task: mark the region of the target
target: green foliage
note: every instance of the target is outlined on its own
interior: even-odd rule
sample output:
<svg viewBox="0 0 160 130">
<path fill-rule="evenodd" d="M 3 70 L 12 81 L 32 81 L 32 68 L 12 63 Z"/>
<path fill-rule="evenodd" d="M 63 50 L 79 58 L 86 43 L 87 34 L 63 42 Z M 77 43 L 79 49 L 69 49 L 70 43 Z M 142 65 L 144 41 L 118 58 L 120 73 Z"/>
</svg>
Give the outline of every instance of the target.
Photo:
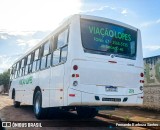
<svg viewBox="0 0 160 130">
<path fill-rule="evenodd" d="M 8 87 L 9 86 L 10 74 L 9 70 L 6 71 L 1 74 L 0 75 L 0 85 L 4 85 L 4 87 Z"/>
<path fill-rule="evenodd" d="M 130 117 L 129 116 L 125 116 L 124 119 L 126 122 L 130 121 Z"/>
</svg>

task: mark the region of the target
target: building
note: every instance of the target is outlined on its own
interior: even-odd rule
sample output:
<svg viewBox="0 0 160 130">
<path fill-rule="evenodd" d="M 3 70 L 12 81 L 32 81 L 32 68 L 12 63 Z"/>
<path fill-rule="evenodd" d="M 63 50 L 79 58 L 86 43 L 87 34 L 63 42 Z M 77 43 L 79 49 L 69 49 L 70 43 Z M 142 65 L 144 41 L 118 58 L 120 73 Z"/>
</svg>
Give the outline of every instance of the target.
<svg viewBox="0 0 160 130">
<path fill-rule="evenodd" d="M 159 56 L 155 56 L 146 58 L 144 58 L 144 73 L 145 75 L 144 82 L 145 80 L 144 85 L 144 107 L 151 109 L 160 110 L 160 54 Z"/>
</svg>

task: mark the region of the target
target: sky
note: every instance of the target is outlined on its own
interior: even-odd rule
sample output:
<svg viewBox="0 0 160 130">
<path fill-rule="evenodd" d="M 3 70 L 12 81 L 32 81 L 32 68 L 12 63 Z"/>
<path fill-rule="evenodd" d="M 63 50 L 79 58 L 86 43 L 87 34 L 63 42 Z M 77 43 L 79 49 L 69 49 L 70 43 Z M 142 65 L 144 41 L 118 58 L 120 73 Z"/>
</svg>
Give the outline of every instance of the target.
<svg viewBox="0 0 160 130">
<path fill-rule="evenodd" d="M 53 0 L 0 0 L 0 73 L 1 73 L 8 69 L 13 63 L 16 59 L 27 51 L 34 46 L 51 32 L 65 19 L 71 15 L 78 13 L 97 16 L 104 17 L 120 21 L 128 24 L 140 29 L 141 30 L 143 51 L 143 56 L 148 57 L 158 55 L 160 55 L 160 0 L 97 0 L 57 0 L 59 1 Z"/>
</svg>

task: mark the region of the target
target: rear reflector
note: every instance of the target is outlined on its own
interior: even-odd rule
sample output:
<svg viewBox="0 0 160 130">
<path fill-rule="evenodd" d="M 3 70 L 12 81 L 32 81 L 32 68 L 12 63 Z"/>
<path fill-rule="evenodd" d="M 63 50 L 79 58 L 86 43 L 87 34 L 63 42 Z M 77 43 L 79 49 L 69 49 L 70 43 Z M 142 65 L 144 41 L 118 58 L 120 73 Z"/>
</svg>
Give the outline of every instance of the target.
<svg viewBox="0 0 160 130">
<path fill-rule="evenodd" d="M 76 74 L 76 77 L 79 77 L 79 74 Z"/>
<path fill-rule="evenodd" d="M 75 77 L 75 74 L 72 74 L 72 77 Z"/>
<path fill-rule="evenodd" d="M 144 83 L 144 80 L 140 80 L 140 83 Z"/>
<path fill-rule="evenodd" d="M 107 62 L 114 63 L 118 63 L 115 61 L 109 61 Z"/>
<path fill-rule="evenodd" d="M 70 97 L 75 97 L 75 94 L 69 94 Z"/>
</svg>

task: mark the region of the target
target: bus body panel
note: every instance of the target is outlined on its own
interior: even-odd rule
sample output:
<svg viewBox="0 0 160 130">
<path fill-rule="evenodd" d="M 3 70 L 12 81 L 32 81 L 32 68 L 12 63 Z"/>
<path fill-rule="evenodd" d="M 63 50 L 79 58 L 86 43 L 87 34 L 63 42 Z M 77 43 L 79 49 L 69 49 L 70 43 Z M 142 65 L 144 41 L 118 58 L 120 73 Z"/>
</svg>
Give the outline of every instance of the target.
<svg viewBox="0 0 160 130">
<path fill-rule="evenodd" d="M 46 69 L 39 72 L 39 85 L 41 89 L 42 97 L 42 107 L 48 107 L 49 105 L 49 96 L 50 92 L 49 94 L 50 90 L 50 81 L 51 73 L 51 69 Z"/>
<path fill-rule="evenodd" d="M 12 81 L 12 85 L 14 86 L 15 92 L 16 93 L 15 98 L 16 101 L 22 102 L 23 96 L 23 91 L 24 91 L 23 87 L 20 86 L 18 81 L 16 80 L 14 81 Z M 22 77 L 21 79 L 23 79 Z"/>
<path fill-rule="evenodd" d="M 32 96 L 30 95 L 33 95 L 33 91 L 31 91 L 32 89 L 33 83 L 32 85 L 31 81 L 28 80 L 32 78 L 30 77 L 34 77 L 32 75 L 34 74 L 30 74 L 28 75 L 27 75 L 23 77 L 23 81 L 18 80 L 23 84 L 19 85 L 23 88 L 23 93 L 22 102 L 24 102 L 26 104 L 31 104 L 29 105 L 33 104 L 31 102 L 31 98 Z"/>
<path fill-rule="evenodd" d="M 63 82 L 64 78 L 64 64 L 60 64 L 62 65 L 56 66 L 51 68 L 51 79 L 50 83 L 51 81 L 50 88 L 50 107 L 63 106 L 64 104 L 64 95 L 63 97 L 64 90 L 64 86 L 63 88 L 64 84 Z"/>
</svg>

